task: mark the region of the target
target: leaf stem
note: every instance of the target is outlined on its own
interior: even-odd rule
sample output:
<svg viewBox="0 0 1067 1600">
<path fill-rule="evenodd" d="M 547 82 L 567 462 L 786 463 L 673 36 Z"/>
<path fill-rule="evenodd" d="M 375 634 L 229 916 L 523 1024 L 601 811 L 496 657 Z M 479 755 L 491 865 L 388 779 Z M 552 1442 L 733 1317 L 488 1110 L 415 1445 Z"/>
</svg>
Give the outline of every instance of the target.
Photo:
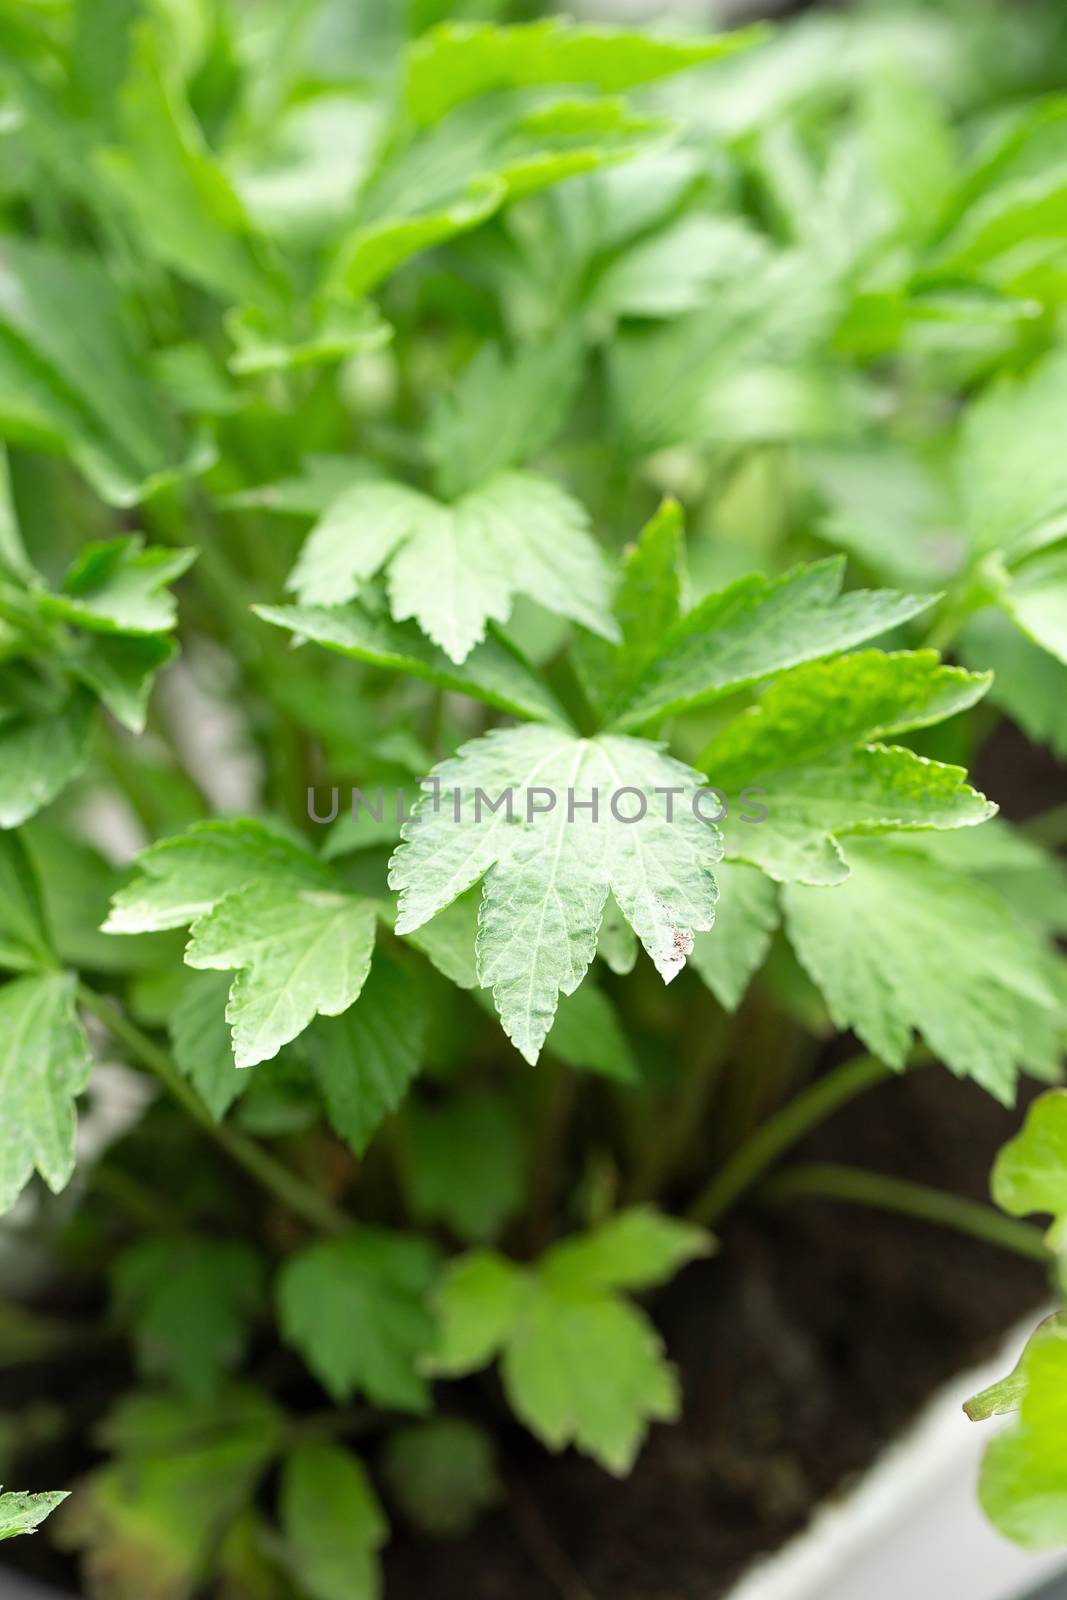
<svg viewBox="0 0 1067 1600">
<path fill-rule="evenodd" d="M 894 1075 L 894 1071 L 872 1055 L 864 1053 L 827 1072 L 762 1124 L 731 1156 L 696 1197 L 687 1214 L 691 1220 L 707 1228 L 717 1223 L 785 1151 L 832 1113 L 869 1088 Z"/>
<path fill-rule="evenodd" d="M 1001 1215 L 991 1207 L 932 1187 L 835 1163 L 800 1164 L 772 1178 L 761 1191 L 762 1197 L 776 1204 L 803 1198 L 824 1198 L 859 1204 L 945 1226 L 1035 1261 L 1048 1263 L 1049 1257 L 1042 1230 L 1030 1224 Z"/>
<path fill-rule="evenodd" d="M 114 1038 L 126 1046 L 133 1057 L 152 1073 L 181 1107 L 225 1153 L 283 1205 L 317 1229 L 333 1234 L 351 1226 L 351 1219 L 323 1195 L 260 1146 L 232 1128 L 216 1121 L 195 1088 L 184 1078 L 170 1054 L 143 1032 L 114 1001 L 79 983 L 78 1002 L 107 1028 Z"/>
</svg>

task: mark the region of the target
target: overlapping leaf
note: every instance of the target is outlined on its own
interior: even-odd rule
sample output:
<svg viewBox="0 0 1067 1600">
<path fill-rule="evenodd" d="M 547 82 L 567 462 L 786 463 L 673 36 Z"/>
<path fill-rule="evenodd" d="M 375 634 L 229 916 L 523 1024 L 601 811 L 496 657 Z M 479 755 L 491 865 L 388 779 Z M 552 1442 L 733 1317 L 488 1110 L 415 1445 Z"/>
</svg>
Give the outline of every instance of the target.
<svg viewBox="0 0 1067 1600">
<path fill-rule="evenodd" d="M 888 653 L 869 651 L 799 668 L 776 681 L 757 705 L 728 725 L 703 753 L 701 763 L 730 802 L 758 795 L 758 809 L 734 808 L 724 823 L 727 856 L 759 866 L 774 878 L 817 884 L 839 883 L 848 873 L 838 839 L 847 834 L 969 826 L 989 818 L 996 809 L 966 783 L 962 769 L 933 762 L 902 747 L 884 745 L 883 738 L 937 722 L 975 703 L 988 688 L 988 676 L 942 666 L 935 652 Z"/>
<path fill-rule="evenodd" d="M 491 734 L 464 746 L 456 757 L 434 769 L 436 785 L 420 801 L 391 863 L 390 884 L 400 892 L 397 932 L 412 933 L 484 876 L 477 973 L 483 986 L 491 986 L 503 1026 L 521 1053 L 534 1062 L 551 1025 L 559 996 L 576 990 L 592 960 L 609 892 L 641 940 L 665 982 L 682 968 L 696 933 L 712 926 L 716 891 L 712 868 L 720 853 L 717 831 L 692 808 L 700 776 L 646 742 L 615 736 L 581 739 L 534 725 Z"/>
</svg>

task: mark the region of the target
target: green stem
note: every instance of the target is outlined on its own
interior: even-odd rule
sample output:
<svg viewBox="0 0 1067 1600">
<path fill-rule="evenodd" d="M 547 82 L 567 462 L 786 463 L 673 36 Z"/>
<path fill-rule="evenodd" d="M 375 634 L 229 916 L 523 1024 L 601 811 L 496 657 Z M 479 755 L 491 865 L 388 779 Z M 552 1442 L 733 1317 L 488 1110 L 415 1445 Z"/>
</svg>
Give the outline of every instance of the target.
<svg viewBox="0 0 1067 1600">
<path fill-rule="evenodd" d="M 781 1155 L 828 1116 L 868 1088 L 894 1075 L 893 1070 L 871 1055 L 863 1054 L 831 1070 L 787 1103 L 740 1146 L 696 1197 L 687 1216 L 704 1227 L 715 1225 L 746 1191 L 761 1178 Z"/>
<path fill-rule="evenodd" d="M 216 1122 L 195 1088 L 183 1077 L 171 1056 L 130 1020 L 116 1003 L 79 983 L 78 1002 L 107 1028 L 114 1038 L 127 1046 L 133 1057 L 152 1073 L 181 1107 L 228 1156 L 291 1211 L 319 1230 L 335 1233 L 351 1227 L 351 1219 L 314 1188 L 248 1138 L 224 1124 Z"/>
<path fill-rule="evenodd" d="M 1042 1231 L 1036 1226 L 1004 1216 L 990 1207 L 947 1192 L 880 1174 L 831 1163 L 801 1164 L 774 1177 L 761 1192 L 761 1196 L 777 1204 L 804 1198 L 824 1198 L 859 1204 L 945 1226 L 1036 1261 L 1048 1263 L 1049 1255 Z"/>
</svg>

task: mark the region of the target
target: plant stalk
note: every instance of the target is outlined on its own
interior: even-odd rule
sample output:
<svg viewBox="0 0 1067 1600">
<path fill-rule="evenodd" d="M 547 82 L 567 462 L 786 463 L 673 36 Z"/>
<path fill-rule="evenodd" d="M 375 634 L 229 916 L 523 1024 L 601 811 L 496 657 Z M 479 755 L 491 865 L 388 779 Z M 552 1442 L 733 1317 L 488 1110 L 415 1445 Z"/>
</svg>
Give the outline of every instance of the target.
<svg viewBox="0 0 1067 1600">
<path fill-rule="evenodd" d="M 938 1224 L 1036 1261 L 1048 1264 L 1049 1254 L 1041 1228 L 1002 1215 L 991 1207 L 931 1187 L 835 1163 L 809 1163 L 796 1166 L 772 1178 L 761 1191 L 761 1197 L 777 1205 L 800 1198 L 824 1198 L 858 1204 Z"/>
<path fill-rule="evenodd" d="M 77 1000 L 161 1083 L 176 1102 L 227 1155 L 282 1204 L 317 1229 L 334 1234 L 351 1227 L 351 1219 L 323 1195 L 252 1140 L 222 1123 L 217 1123 L 195 1088 L 183 1077 L 170 1054 L 143 1032 L 114 1001 L 79 983 Z"/>
<path fill-rule="evenodd" d="M 833 1112 L 869 1088 L 895 1075 L 893 1069 L 866 1052 L 829 1071 L 762 1124 L 729 1158 L 697 1196 L 687 1213 L 691 1220 L 705 1227 L 714 1226 L 786 1151 Z"/>
</svg>

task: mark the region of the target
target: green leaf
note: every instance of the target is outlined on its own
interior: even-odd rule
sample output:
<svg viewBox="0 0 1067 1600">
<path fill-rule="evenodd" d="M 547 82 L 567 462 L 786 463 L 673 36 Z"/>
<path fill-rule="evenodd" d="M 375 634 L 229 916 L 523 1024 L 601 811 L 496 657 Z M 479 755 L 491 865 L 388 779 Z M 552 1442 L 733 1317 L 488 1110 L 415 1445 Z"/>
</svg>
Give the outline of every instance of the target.
<svg viewBox="0 0 1067 1600">
<path fill-rule="evenodd" d="M 238 818 L 197 823 L 181 835 L 159 841 L 137 856 L 137 876 L 114 895 L 105 931 L 116 934 L 136 934 L 185 926 L 214 908 L 228 893 L 254 883 L 284 886 L 320 886 L 330 881 L 323 868 L 297 842 L 275 825 L 259 820 Z"/>
<path fill-rule="evenodd" d="M 571 412 L 582 371 L 582 344 L 572 328 L 565 328 L 552 339 L 518 348 L 509 360 L 497 346 L 485 345 L 464 369 L 450 394 L 438 401 L 429 420 L 427 447 L 435 466 L 436 488 L 447 501 L 511 468 L 519 467 L 537 456 L 555 437 Z"/>
<path fill-rule="evenodd" d="M 184 959 L 191 968 L 238 972 L 231 985 L 226 1017 L 231 1026 L 235 1064 L 240 1069 L 272 1058 L 317 1015 L 337 1016 L 355 1001 L 366 979 L 375 936 L 376 910 L 371 902 L 346 893 L 326 865 L 275 827 L 249 818 L 196 824 L 184 834 L 153 845 L 138 858 L 138 875 L 114 896 L 105 932 L 131 934 L 192 924 Z"/>
<path fill-rule="evenodd" d="M 471 1530 L 482 1511 L 500 1499 L 502 1491 L 494 1466 L 493 1445 L 490 1436 L 478 1425 L 458 1417 L 442 1417 L 393 1431 L 387 1442 L 383 1467 L 392 1497 L 410 1521 L 423 1532 L 440 1539 L 459 1538 Z"/>
<path fill-rule="evenodd" d="M 67 973 L 18 978 L 0 987 L 0 1036 L 5 1040 L 0 1069 L 0 1101 L 5 1109 L 0 1130 L 0 1213 L 9 1210 L 36 1168 L 55 1194 L 63 1190 L 75 1166 L 75 1098 L 85 1089 L 93 1065 L 88 1043 L 75 1010 L 75 981 Z"/>
<path fill-rule="evenodd" d="M 763 820 L 725 819 L 726 855 L 756 865 L 778 880 L 832 885 L 848 875 L 838 838 L 847 834 L 967 826 L 987 820 L 996 808 L 965 783 L 962 769 L 933 762 L 905 748 L 881 744 L 885 737 L 933 724 L 974 704 L 988 688 L 989 676 L 940 665 L 936 651 L 889 653 L 873 650 L 801 667 L 775 681 L 757 705 L 728 725 L 702 754 L 701 763 L 727 797 L 758 795 Z"/>
<path fill-rule="evenodd" d="M 1051 1090 L 1038 1098 L 1028 1109 L 1023 1128 L 998 1151 L 992 1174 L 991 1190 L 995 1203 L 1014 1217 L 1044 1212 L 1053 1218 L 1047 1237 L 1050 1249 L 1062 1250 L 1067 1232 L 1067 1090 Z"/>
<path fill-rule="evenodd" d="M 39 1493 L 7 1493 L 0 1496 L 0 1541 L 20 1535 L 34 1533 L 42 1522 L 68 1497 L 68 1492 L 55 1491 Z"/>
<path fill-rule="evenodd" d="M 226 317 L 226 328 L 236 348 L 227 365 L 233 373 L 244 376 L 293 371 L 339 362 L 356 355 L 381 348 L 392 339 L 392 329 L 371 301 L 331 295 L 312 305 L 309 317 L 294 327 L 289 314 L 265 312 L 256 307 L 235 308 Z"/>
<path fill-rule="evenodd" d="M 582 1070 L 595 1072 L 624 1083 L 638 1082 L 640 1074 L 632 1048 L 617 1011 L 605 993 L 587 978 L 573 994 L 560 997 L 554 1021 L 547 1037 L 545 1048 L 570 1066 Z M 698 934 L 694 948 L 702 936 Z"/>
<path fill-rule="evenodd" d="M 185 1398 L 134 1392 L 123 1398 L 100 1429 L 101 1441 L 115 1457 L 84 1480 L 64 1514 L 63 1545 L 87 1550 L 87 1560 L 109 1576 L 108 1600 L 165 1600 L 194 1592 L 206 1579 L 222 1537 L 253 1499 L 260 1478 L 283 1444 L 285 1419 L 265 1393 L 234 1385 L 206 1405 L 194 1406 Z"/>
<path fill-rule="evenodd" d="M 622 635 L 614 650 L 607 642 L 581 633 L 577 640 L 577 665 L 584 684 L 599 705 L 611 704 L 626 697 L 661 650 L 661 643 L 681 617 L 681 572 L 684 549 L 682 510 L 676 502 L 668 499 L 640 533 L 637 543 L 624 552 L 621 579 L 612 607 Z"/>
<path fill-rule="evenodd" d="M 100 152 L 98 160 L 115 193 L 128 212 L 148 252 L 174 270 L 222 299 L 272 307 L 281 291 L 236 192 L 209 151 L 202 132 L 184 96 L 172 59 L 167 60 L 161 32 L 145 23 L 136 30 L 130 73 L 121 95 L 122 146 Z"/>
<path fill-rule="evenodd" d="M 414 1236 L 363 1225 L 356 1233 L 310 1246 L 287 1260 L 278 1278 L 278 1306 L 282 1337 L 302 1354 L 308 1366 L 338 1404 L 360 1391 L 378 1406 L 418 1412 L 427 1406 L 427 1388 L 415 1369 L 419 1358 L 429 1351 L 434 1339 L 434 1322 L 428 1307 L 428 1297 L 437 1269 L 436 1253 L 428 1243 Z"/>
<path fill-rule="evenodd" d="M 651 1421 L 676 1421 L 680 1408 L 680 1395 L 674 1371 L 663 1359 L 660 1341 L 646 1317 L 634 1306 L 608 1295 L 557 1292 L 547 1284 L 534 1284 L 503 1357 L 503 1376 L 509 1402 L 516 1414 L 551 1451 L 572 1444 L 615 1475 L 627 1475 L 633 1464 Z"/>
<path fill-rule="evenodd" d="M 465 192 L 432 210 L 412 216 L 387 216 L 360 226 L 345 239 L 339 252 L 332 281 L 338 288 L 353 296 L 366 294 L 413 256 L 478 227 L 498 210 L 507 197 L 507 186 L 502 177 L 489 174 L 470 180 Z"/>
<path fill-rule="evenodd" d="M 651 1420 L 674 1420 L 679 1408 L 674 1371 L 663 1360 L 659 1339 L 645 1316 L 613 1291 L 625 1287 L 640 1288 L 664 1281 L 685 1262 L 707 1252 L 711 1242 L 702 1231 L 641 1207 L 618 1215 L 590 1234 L 555 1245 L 534 1269 L 520 1269 L 493 1252 L 475 1252 L 451 1264 L 437 1294 L 442 1332 L 429 1369 L 454 1376 L 479 1369 L 502 1349 L 504 1383 L 512 1409 L 551 1450 L 573 1443 L 615 1474 L 629 1471 Z"/>
<path fill-rule="evenodd" d="M 10 971 L 27 972 L 51 966 L 54 961 L 40 888 L 34 868 L 19 837 L 12 832 L 1 832 L 0 837 L 0 966 Z"/>
<path fill-rule="evenodd" d="M 174 627 L 177 611 L 176 602 L 166 586 L 176 580 L 195 561 L 195 550 L 168 550 L 154 545 L 145 551 L 141 538 L 131 537 L 90 544 L 83 549 L 65 576 L 62 593 L 40 595 L 37 604 L 42 615 L 105 634 L 149 635 L 167 631 Z"/>
<path fill-rule="evenodd" d="M 1026 1369 L 1026 1348 L 1010 1373 L 1004 1378 L 995 1382 L 965 1402 L 963 1409 L 970 1420 L 975 1422 L 986 1421 L 993 1417 L 1017 1412 L 1028 1389 Z M 1067 1321 L 1067 1313 L 1057 1312 L 1039 1324 L 1039 1329 L 1054 1323 L 1063 1326 Z"/>
<path fill-rule="evenodd" d="M 531 724 L 471 742 L 432 773 L 445 799 L 423 794 L 390 865 L 390 885 L 400 891 L 397 933 L 412 933 L 486 874 L 480 917 L 478 972 L 480 984 L 491 987 L 504 1029 L 527 1061 L 535 1061 L 553 1020 L 559 995 L 574 993 L 592 960 L 609 891 L 667 983 L 682 968 L 696 932 L 712 926 L 716 889 L 711 869 L 719 855 L 718 834 L 691 807 L 700 776 L 643 741 L 611 736 L 583 740 Z M 683 795 L 668 822 L 664 790 Z M 502 806 L 489 816 L 480 813 L 487 799 Z M 508 798 L 518 821 L 508 826 Z M 600 820 L 594 823 L 589 808 L 595 799 Z"/>
<path fill-rule="evenodd" d="M 1025 562 L 1009 577 L 1001 602 L 1026 634 L 1063 664 L 1067 664 L 1067 543 L 1060 543 Z"/>
<path fill-rule="evenodd" d="M 753 976 L 763 964 L 779 921 L 778 891 L 773 881 L 757 868 L 723 860 L 715 871 L 719 892 L 714 931 L 697 935 L 690 959 L 694 968 L 725 1010 L 736 1012 Z"/>
<path fill-rule="evenodd" d="M 357 1000 L 369 971 L 376 929 L 376 911 L 373 903 L 327 887 L 282 887 L 278 884 L 254 882 L 229 894 L 194 923 L 184 959 L 195 969 L 236 970 L 226 1014 L 231 1027 L 236 1066 L 245 1067 L 273 1058 L 284 1044 L 297 1037 L 316 1015 L 337 1017 Z"/>
<path fill-rule="evenodd" d="M 1021 1362 L 1021 1377 L 1026 1391 L 1022 1394 L 1018 1424 L 991 1440 L 982 1463 L 978 1495 L 984 1512 L 1002 1534 L 1029 1549 L 1061 1546 L 1067 1539 L 1067 1463 L 1062 1446 L 1067 1422 L 1067 1329 L 1056 1319 L 1040 1327 L 1028 1345 Z"/>
<path fill-rule="evenodd" d="M 358 1002 L 338 1018 L 317 1022 L 309 1038 L 313 1070 L 332 1127 L 360 1157 L 383 1120 L 400 1105 L 422 1064 L 426 1016 L 420 988 L 402 967 L 377 955 Z"/>
<path fill-rule="evenodd" d="M 712 1242 L 705 1230 L 643 1205 L 624 1210 L 585 1234 L 568 1238 L 551 1248 L 541 1262 L 541 1270 L 553 1287 L 561 1291 L 605 1290 L 624 1289 L 638 1292 L 666 1283 L 687 1263 L 711 1252 Z"/>
<path fill-rule="evenodd" d="M 399 624 L 371 614 L 354 604 L 342 606 L 256 606 L 256 613 L 266 621 L 338 653 L 376 667 L 408 674 L 525 718 L 556 723 L 565 718 L 545 685 L 503 639 L 491 635 L 473 649 L 460 666 L 456 664 L 441 650 L 430 643 L 414 624 Z"/>
<path fill-rule="evenodd" d="M 120 506 L 132 505 L 185 470 L 200 470 L 209 459 L 203 449 L 183 460 L 179 440 L 146 375 L 143 349 L 111 278 L 97 262 L 69 251 L 60 252 L 33 241 L 6 237 L 0 241 L 0 433 L 50 450 L 66 452 L 105 500 Z"/>
<path fill-rule="evenodd" d="M 1067 760 L 1067 668 L 1025 637 L 1006 615 L 990 607 L 969 619 L 959 640 L 960 659 L 971 668 L 991 669 L 994 675 L 989 700 L 1012 717 L 1034 743 L 1047 743 L 1060 761 Z"/>
<path fill-rule="evenodd" d="M 148 704 L 156 675 L 176 654 L 176 647 L 169 639 L 156 635 L 138 637 L 103 633 L 83 635 L 62 652 L 62 659 L 69 672 L 96 695 L 116 719 L 134 734 L 142 734 L 146 724 Z"/>
<path fill-rule="evenodd" d="M 866 93 L 863 134 L 878 178 L 887 191 L 907 232 L 926 239 L 952 194 L 957 180 L 958 158 L 951 127 L 937 98 L 919 81 L 895 67 L 877 74 Z"/>
<path fill-rule="evenodd" d="M 117 1262 L 113 1280 L 118 1313 L 132 1322 L 139 1366 L 144 1375 L 168 1378 L 194 1403 L 208 1403 L 215 1397 L 224 1374 L 240 1365 L 247 1345 L 250 1319 L 259 1311 L 264 1297 L 264 1276 L 261 1258 L 239 1241 L 191 1237 L 186 1239 L 146 1240 L 126 1251 Z"/>
<path fill-rule="evenodd" d="M 509 1338 L 522 1303 L 526 1288 L 524 1271 L 493 1250 L 471 1251 L 450 1261 L 437 1289 L 435 1300 L 439 1331 L 432 1351 L 422 1361 L 422 1370 L 436 1376 L 457 1377 L 485 1367 Z"/>
<path fill-rule="evenodd" d="M 749 46 L 762 36 L 760 30 L 746 30 L 709 38 L 678 39 L 622 30 L 578 25 L 563 18 L 504 28 L 482 23 L 445 22 L 420 38 L 408 53 L 405 94 L 408 111 L 417 123 L 428 126 L 466 99 L 495 91 L 539 84 L 582 84 L 601 91 L 613 92 L 646 83 L 686 68 L 717 60 Z"/>
<path fill-rule="evenodd" d="M 855 839 L 849 845 L 850 874 L 846 882 L 829 889 L 787 885 L 782 894 L 787 932 L 801 963 L 824 996 L 836 1026 L 854 1030 L 870 1050 L 893 1067 L 903 1067 L 916 1029 L 933 1050 L 957 1075 L 972 1077 L 1003 1103 L 1012 1103 L 1017 1069 L 1053 1074 L 1059 1063 L 1062 1008 L 1052 976 L 1049 949 L 1013 912 L 1009 903 L 988 886 L 938 864 L 925 853 L 885 841 Z"/>
<path fill-rule="evenodd" d="M 515 1115 L 501 1097 L 485 1093 L 472 1093 L 436 1104 L 411 1104 L 406 1119 L 407 1155 L 405 1183 L 413 1215 L 420 1223 L 444 1223 L 464 1242 L 479 1243 L 493 1239 L 522 1203 L 524 1184 L 524 1149 Z"/>
<path fill-rule="evenodd" d="M 964 416 L 955 461 L 957 492 L 968 533 L 977 552 L 1032 550 L 1063 530 L 1067 516 L 1067 464 L 1059 447 L 1060 435 L 1056 422 L 1067 399 L 1067 352 L 1057 350 L 1021 379 L 1000 379 L 969 406 Z"/>
<path fill-rule="evenodd" d="M 508 472 L 489 480 L 450 507 L 396 483 L 369 483 L 348 489 L 313 530 L 290 577 L 290 586 L 304 603 L 337 605 L 353 598 L 374 573 L 386 568 L 391 610 L 398 622 L 414 616 L 424 633 L 455 662 L 462 663 L 484 638 L 488 621 L 507 621 L 515 594 L 525 594 L 559 615 L 567 616 L 610 638 L 616 629 L 607 609 L 607 576 L 599 550 L 589 534 L 587 517 L 579 504 L 550 481 L 531 474 Z"/>
<path fill-rule="evenodd" d="M 388 1539 L 388 1526 L 370 1480 L 360 1461 L 343 1447 L 330 1443 L 309 1442 L 296 1447 L 287 1457 L 283 1466 L 280 1497 L 282 1529 L 287 1543 L 290 1569 L 308 1600 L 375 1600 L 380 1591 L 377 1551 Z"/>
<path fill-rule="evenodd" d="M 251 1075 L 236 1068 L 226 1010 L 231 980 L 226 972 L 187 972 L 180 998 L 170 1020 L 171 1041 L 174 1058 L 181 1072 L 195 1087 L 216 1121 L 221 1121 L 232 1104 L 253 1081 Z"/>
<path fill-rule="evenodd" d="M 932 596 L 906 596 L 887 591 L 839 591 L 844 575 L 844 558 L 837 557 L 793 570 L 777 580 L 751 575 L 706 598 L 670 629 L 637 688 L 611 707 L 617 726 L 630 727 L 714 700 L 725 693 L 756 684 L 782 670 L 839 653 L 897 626 L 929 608 Z"/>
<path fill-rule="evenodd" d="M 17 711 L 5 716 L 7 709 L 0 699 L 0 829 L 17 827 L 50 803 L 83 768 L 88 755 L 92 702 L 84 691 L 77 691 L 63 704 L 51 712 L 32 714 Z"/>
</svg>

